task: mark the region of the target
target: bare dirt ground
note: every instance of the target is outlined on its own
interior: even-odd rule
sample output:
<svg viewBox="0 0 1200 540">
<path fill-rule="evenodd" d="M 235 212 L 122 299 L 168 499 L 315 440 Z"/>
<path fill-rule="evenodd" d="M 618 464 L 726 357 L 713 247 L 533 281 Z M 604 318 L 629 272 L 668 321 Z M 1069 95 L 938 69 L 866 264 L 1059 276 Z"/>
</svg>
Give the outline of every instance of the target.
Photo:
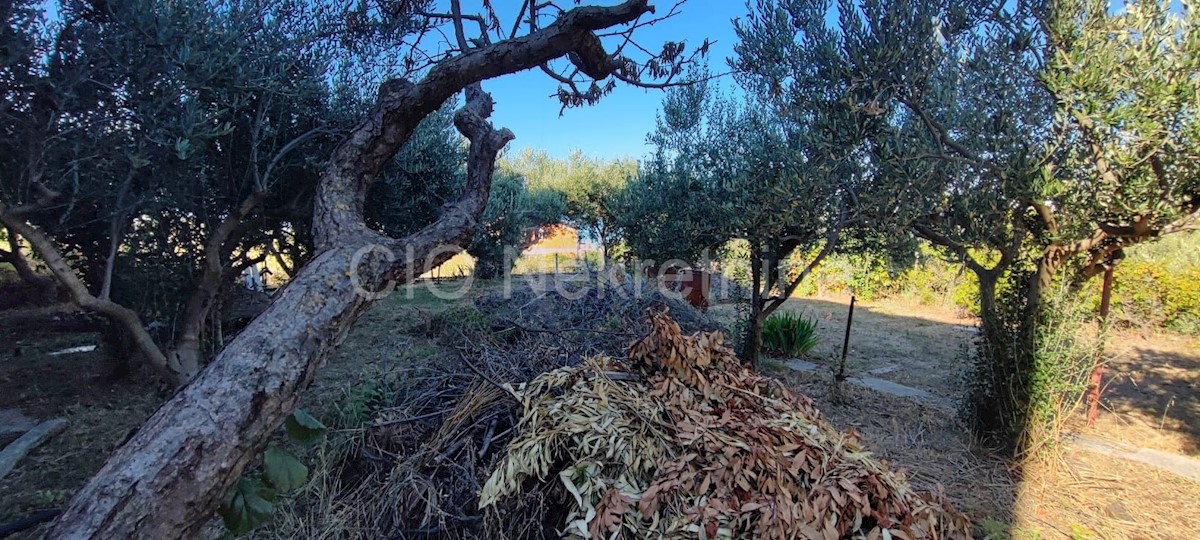
<svg viewBox="0 0 1200 540">
<path fill-rule="evenodd" d="M 925 489 L 941 484 L 962 509 L 993 538 L 1148 539 L 1196 538 L 1192 517 L 1200 513 L 1200 483 L 1150 466 L 1065 445 L 1052 458 L 1017 464 L 976 447 L 953 412 L 858 388 L 846 389 L 849 404 L 836 404 L 830 399 L 830 375 L 793 371 L 778 364 L 772 371 L 816 398 L 835 426 L 858 429 L 871 449 L 909 471 L 915 485 Z M 1200 353 L 1196 339 L 1154 332 L 1119 330 L 1112 336 L 1102 413 L 1096 427 L 1087 428 L 1082 416 L 1073 419 L 1068 429 L 1106 440 L 1193 457 L 1200 451 Z M 850 374 L 871 376 L 926 390 L 944 398 L 958 399 L 962 393 L 974 321 L 960 317 L 954 310 L 916 305 L 899 299 L 856 304 L 848 358 Z M 791 299 L 784 308 L 818 318 L 822 339 L 811 360 L 831 369 L 840 353 L 849 298 Z M 717 306 L 717 312 L 732 315 L 732 306 Z"/>
<path fill-rule="evenodd" d="M 65 305 L 60 307 L 0 311 L 0 429 L 4 422 L 19 423 L 24 430 L 29 423 L 62 417 L 69 421 L 66 429 L 29 453 L 0 483 L 0 525 L 37 511 L 59 508 L 102 466 L 107 457 L 143 423 L 171 393 L 165 386 L 146 383 L 152 376 L 138 371 L 116 380 L 110 375 L 109 358 L 98 333 L 13 322 L 48 316 L 40 311 L 74 311 Z M 403 372 L 400 367 L 423 355 L 434 354 L 429 340 L 410 327 L 417 315 L 435 313 L 455 303 L 437 296 L 425 287 L 404 287 L 366 313 L 302 399 L 302 406 L 323 418 L 338 414 L 337 407 L 356 386 L 387 373 Z M 99 345 L 93 351 L 56 355 L 50 353 L 88 345 Z M 39 538 L 40 527 L 18 534 L 15 538 Z M 16 433 L 0 433 L 0 445 L 20 435 Z M 221 537 L 222 528 L 214 525 L 209 532 L 213 538 Z M 481 289 L 465 296 L 472 299 Z"/>
<path fill-rule="evenodd" d="M 165 387 L 147 383 L 149 376 L 137 372 L 121 379 L 112 379 L 99 333 L 60 332 L 51 324 L 35 327 L 9 323 L 14 310 L 0 312 L 0 408 L 36 421 L 64 418 L 69 422 L 66 429 L 31 452 L 0 483 L 0 524 L 33 511 L 60 507 L 103 463 L 111 452 L 132 434 L 168 394 Z M 93 351 L 62 354 L 50 354 L 67 349 L 98 345 Z"/>
<path fill-rule="evenodd" d="M 1094 428 L 1086 429 L 1079 425 L 1074 427 L 1084 432 L 1099 434 L 1141 447 L 1200 458 L 1200 339 L 1134 330 L 1121 330 L 1111 339 L 1109 348 L 1114 357 L 1107 366 L 1103 404 L 1105 409 Z"/>
</svg>

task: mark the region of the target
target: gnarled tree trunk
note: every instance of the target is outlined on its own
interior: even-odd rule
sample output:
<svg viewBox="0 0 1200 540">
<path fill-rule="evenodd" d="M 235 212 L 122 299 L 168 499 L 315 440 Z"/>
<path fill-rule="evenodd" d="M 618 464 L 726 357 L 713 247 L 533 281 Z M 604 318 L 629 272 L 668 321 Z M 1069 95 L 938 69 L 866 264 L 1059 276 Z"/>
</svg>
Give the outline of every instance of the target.
<svg viewBox="0 0 1200 540">
<path fill-rule="evenodd" d="M 634 20 L 651 9 L 644 0 L 630 0 L 617 6 L 576 8 L 563 14 L 552 24 L 526 36 L 475 48 L 436 65 L 418 85 L 396 80 L 383 84 L 376 106 L 335 152 L 322 176 L 315 203 L 314 226 L 317 254 L 280 293 L 278 299 L 245 329 L 189 384 L 162 406 L 70 502 L 50 533 L 54 538 L 177 538 L 193 536 L 204 524 L 270 436 L 295 407 L 300 391 L 309 385 L 331 351 L 368 306 L 373 295 L 362 293 L 384 287 L 390 280 L 406 281 L 447 259 L 468 242 L 488 197 L 496 154 L 513 136 L 508 130 L 495 131 L 486 120 L 491 111 L 491 99 L 474 85 L 482 80 L 530 68 L 567 54 L 590 76 L 606 77 L 621 66 L 615 58 L 595 52 L 600 45 L 594 31 Z M 467 105 L 455 116 L 455 124 L 471 141 L 466 192 L 459 200 L 445 206 L 438 221 L 401 241 L 368 230 L 361 214 L 369 183 L 409 138 L 420 121 L 463 88 L 468 90 Z M 399 258 L 389 256 L 378 248 L 386 248 Z"/>
</svg>

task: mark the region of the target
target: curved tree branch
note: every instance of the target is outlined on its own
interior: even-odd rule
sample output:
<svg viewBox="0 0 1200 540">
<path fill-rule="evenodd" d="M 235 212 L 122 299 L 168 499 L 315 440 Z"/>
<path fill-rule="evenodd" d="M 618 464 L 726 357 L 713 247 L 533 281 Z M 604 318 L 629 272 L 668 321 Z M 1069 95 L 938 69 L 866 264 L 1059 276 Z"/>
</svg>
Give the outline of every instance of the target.
<svg viewBox="0 0 1200 540">
<path fill-rule="evenodd" d="M 4 204 L 0 202 L 0 221 L 30 242 L 30 243 L 58 280 L 67 289 L 75 303 L 81 307 L 104 315 L 120 324 L 132 338 L 138 350 L 145 358 L 165 379 L 177 384 L 181 382 L 177 366 L 171 365 L 146 330 L 139 317 L 134 311 L 105 298 L 99 298 L 90 293 L 85 284 L 67 262 L 48 236 L 7 210 Z"/>
<path fill-rule="evenodd" d="M 0 249 L 0 260 L 11 264 L 21 280 L 40 290 L 47 299 L 53 297 L 55 285 L 52 278 L 37 273 L 30 264 L 22 252 L 20 242 L 20 235 L 11 227 L 6 227 L 7 236 L 10 246 L 9 250 Z"/>
<path fill-rule="evenodd" d="M 338 181 L 321 182 L 315 201 L 314 238 L 319 249 L 336 245 L 340 237 L 360 236 L 368 230 L 362 218 L 363 203 L 371 181 L 417 127 L 419 122 L 457 92 L 475 83 L 537 66 L 589 46 L 596 30 L 630 22 L 653 10 L 646 0 L 628 0 L 616 6 L 608 7 L 587 6 L 575 8 L 563 14 L 553 23 L 528 35 L 476 48 L 438 64 L 417 84 L 393 81 L 385 86 L 375 107 L 335 152 L 325 175 Z M 585 62 L 595 60 L 595 55 L 586 53 L 580 57 Z M 607 64 L 591 66 L 598 72 L 609 68 Z"/>
<path fill-rule="evenodd" d="M 612 7 L 579 7 L 566 12 L 552 24 L 527 36 L 475 48 L 435 65 L 420 82 L 391 81 L 382 86 L 376 104 L 335 151 L 321 176 L 314 206 L 316 253 L 262 314 L 249 324 L 192 382 L 167 401 L 73 498 L 49 534 L 56 538 L 182 538 L 197 534 L 272 434 L 294 408 L 303 389 L 310 385 L 328 355 L 377 296 L 371 293 L 410 279 L 458 252 L 468 242 L 488 197 L 496 154 L 513 135 L 506 130 L 493 130 L 486 120 L 492 101 L 476 86 L 480 81 L 538 66 L 586 46 L 596 30 L 629 22 L 652 10 L 645 0 L 629 0 Z M 361 211 L 371 181 L 413 133 L 420 121 L 460 90 L 467 90 L 467 101 L 454 123 L 470 140 L 467 187 L 460 199 L 445 206 L 437 222 L 403 239 L 393 239 L 367 228 Z"/>
</svg>

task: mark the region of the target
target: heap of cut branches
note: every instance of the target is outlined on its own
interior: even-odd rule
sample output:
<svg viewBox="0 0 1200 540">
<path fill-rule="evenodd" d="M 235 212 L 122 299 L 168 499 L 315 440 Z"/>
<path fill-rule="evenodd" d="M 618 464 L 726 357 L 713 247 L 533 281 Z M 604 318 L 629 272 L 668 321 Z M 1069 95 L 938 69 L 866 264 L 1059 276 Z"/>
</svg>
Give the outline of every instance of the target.
<svg viewBox="0 0 1200 540">
<path fill-rule="evenodd" d="M 629 343 L 650 333 L 645 310 L 670 310 L 689 331 L 712 331 L 720 326 L 680 299 L 625 281 L 578 282 L 561 287 L 516 285 L 513 290 L 488 293 L 469 304 L 424 317 L 397 331 L 435 339 L 441 352 L 409 367 L 352 400 L 367 402 L 343 406 L 363 409 L 342 426 L 355 435 L 329 466 L 330 478 L 307 508 L 298 508 L 304 527 L 278 527 L 276 537 L 302 536 L 313 537 L 334 531 L 343 538 L 482 538 L 493 539 L 558 538 L 553 524 L 563 521 L 565 510 L 537 493 L 511 498 L 497 508 L 479 511 L 478 494 L 516 432 L 523 408 L 502 385 L 525 383 L 546 372 L 577 364 L 584 358 L 599 355 L 620 355 Z"/>
<path fill-rule="evenodd" d="M 717 331 L 686 336 L 664 311 L 650 315 L 651 334 L 630 346 L 627 359 L 597 355 L 578 365 L 551 371 L 513 389 L 524 410 L 517 433 L 480 494 L 482 508 L 533 497 L 565 512 L 561 522 L 548 524 L 569 537 L 594 538 L 863 538 L 949 539 L 970 537 L 970 523 L 939 496 L 914 492 L 900 473 L 894 472 L 867 452 L 854 434 L 835 430 L 825 422 L 809 398 L 788 391 L 777 381 L 754 374 L 742 366 Z"/>
</svg>

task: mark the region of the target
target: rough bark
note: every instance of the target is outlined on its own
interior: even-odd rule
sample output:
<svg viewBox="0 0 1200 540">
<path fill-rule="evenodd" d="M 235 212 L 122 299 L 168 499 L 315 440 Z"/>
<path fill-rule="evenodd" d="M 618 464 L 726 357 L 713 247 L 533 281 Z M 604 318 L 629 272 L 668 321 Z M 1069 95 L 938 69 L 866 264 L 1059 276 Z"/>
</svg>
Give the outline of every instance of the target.
<svg viewBox="0 0 1200 540">
<path fill-rule="evenodd" d="M 349 273 L 358 271 L 361 287 L 376 291 L 390 278 L 415 275 L 448 259 L 455 252 L 441 249 L 435 259 L 426 256 L 443 244 L 461 244 L 470 238 L 476 216 L 486 200 L 490 182 L 477 181 L 486 174 L 476 170 L 472 188 L 433 225 L 399 242 L 362 229 L 357 234 L 344 236 L 340 246 L 325 250 L 304 267 L 263 315 L 257 318 L 192 382 L 167 402 L 79 493 L 58 521 L 52 535 L 62 538 L 170 538 L 194 536 L 272 432 L 294 408 L 301 389 L 308 387 L 324 359 L 370 302 L 357 292 Z M 502 132 L 472 144 L 472 162 L 486 161 L 488 170 L 498 148 L 512 136 Z M 357 254 L 374 246 L 387 247 L 395 252 L 421 254 L 396 266 L 381 255 L 364 257 L 360 268 L 352 268 Z"/>
<path fill-rule="evenodd" d="M 980 313 L 982 324 L 989 327 L 989 330 L 993 329 L 997 323 L 997 313 L 995 304 L 996 300 L 996 290 L 999 273 L 993 270 L 989 270 L 979 271 L 975 271 L 979 283 L 980 305 Z"/>
<path fill-rule="evenodd" d="M 317 252 L 267 310 L 242 331 L 190 384 L 165 403 L 75 496 L 50 533 L 54 538 L 187 538 L 197 533 L 272 433 L 293 410 L 301 390 L 309 385 L 329 354 L 372 300 L 359 289 L 378 290 L 390 280 L 406 281 L 447 260 L 469 241 L 489 194 L 495 156 L 513 135 L 506 130 L 496 131 L 487 122 L 492 100 L 474 85 L 478 81 L 526 69 L 574 51 L 596 30 L 633 20 L 650 9 L 646 2 L 631 0 L 617 6 L 574 8 L 550 25 L 527 36 L 473 49 L 436 65 L 420 83 L 392 82 L 382 86 L 377 104 L 335 152 L 321 179 L 315 203 L 314 230 Z M 464 87 L 468 90 L 467 106 L 455 116 L 455 124 L 470 140 L 467 186 L 461 199 L 445 206 L 437 222 L 399 241 L 368 230 L 361 213 L 370 180 L 409 138 L 419 121 Z M 399 257 L 388 257 L 377 249 L 386 248 Z"/>
<path fill-rule="evenodd" d="M 743 344 L 742 361 L 750 365 L 752 369 L 757 370 L 762 347 L 763 308 L 764 296 L 762 289 L 764 279 L 759 255 L 761 252 L 757 244 L 752 244 L 750 250 L 751 272 L 752 284 L 749 319 Z"/>
<path fill-rule="evenodd" d="M 201 365 L 201 338 L 208 316 L 220 293 L 222 286 L 229 276 L 232 267 L 229 260 L 227 244 L 245 219 L 268 193 L 264 190 L 256 189 L 240 203 L 238 207 L 221 221 L 206 241 L 203 268 L 200 278 L 184 309 L 179 335 L 168 354 L 179 367 L 183 378 L 188 381 L 196 375 Z"/>
<path fill-rule="evenodd" d="M 1056 244 L 1051 244 L 1043 250 L 1042 256 L 1038 260 L 1035 274 L 1031 278 L 1031 282 L 1028 288 L 1026 308 L 1030 314 L 1036 314 L 1040 310 L 1045 291 L 1049 289 L 1061 265 L 1072 254 Z"/>
</svg>

